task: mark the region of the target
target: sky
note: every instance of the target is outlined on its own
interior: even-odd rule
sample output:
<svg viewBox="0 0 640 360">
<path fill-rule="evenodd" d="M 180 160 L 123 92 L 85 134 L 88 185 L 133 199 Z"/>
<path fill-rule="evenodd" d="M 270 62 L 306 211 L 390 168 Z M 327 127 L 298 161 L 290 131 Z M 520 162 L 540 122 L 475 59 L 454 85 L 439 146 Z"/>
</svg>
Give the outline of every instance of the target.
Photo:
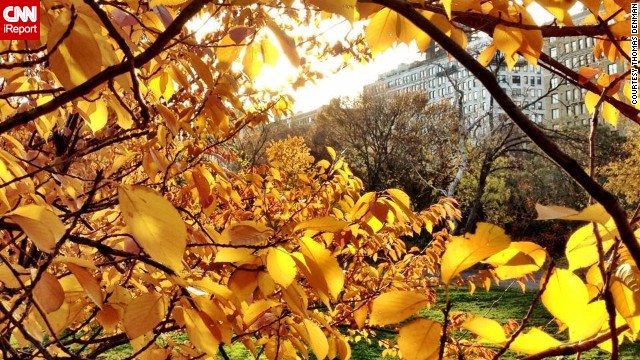
<svg viewBox="0 0 640 360">
<path fill-rule="evenodd" d="M 414 62 L 420 59 L 421 55 L 415 45 L 409 46 L 402 44 L 379 55 L 367 64 L 353 64 L 348 68 L 332 74 L 326 74 L 325 78 L 313 83 L 307 83 L 304 87 L 294 90 L 289 86 L 295 71 L 283 55 L 275 68 L 265 67 L 260 75 L 255 81 L 255 86 L 259 88 L 268 87 L 292 94 L 295 100 L 293 107 L 295 113 L 313 110 L 328 103 L 332 98 L 345 96 L 352 97 L 360 93 L 364 85 L 375 82 L 379 75 L 396 68 L 401 64 Z M 326 39 L 339 38 L 346 33 L 351 25 L 345 22 L 337 26 L 333 24 L 330 29 L 313 29 L 324 33 Z M 548 22 L 552 19 L 551 15 L 534 3 L 528 9 L 540 23 Z M 336 61 L 316 65 L 319 70 L 335 68 Z"/>
</svg>

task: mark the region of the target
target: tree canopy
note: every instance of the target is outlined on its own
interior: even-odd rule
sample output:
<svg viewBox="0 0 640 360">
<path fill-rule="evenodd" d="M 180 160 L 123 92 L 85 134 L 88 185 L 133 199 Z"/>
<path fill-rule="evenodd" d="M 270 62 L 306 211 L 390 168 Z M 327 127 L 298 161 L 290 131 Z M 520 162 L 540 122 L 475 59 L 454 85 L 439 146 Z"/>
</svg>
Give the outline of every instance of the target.
<svg viewBox="0 0 640 360">
<path fill-rule="evenodd" d="M 630 2 L 619 0 L 582 0 L 592 14 L 584 24 L 574 24 L 567 10 L 577 1 L 535 1 L 557 18 L 552 24 L 538 26 L 523 4 L 511 1 L 301 0 L 159 0 L 145 1 L 43 0 L 40 8 L 41 40 L 2 41 L 0 51 L 0 180 L 0 349 L 3 357 L 95 359 L 121 344 L 131 344 L 134 358 L 227 358 L 224 345 L 241 343 L 253 354 L 275 359 L 351 357 L 350 341 L 382 330 L 398 334 L 384 352 L 408 359 L 497 358 L 511 349 L 532 359 L 582 352 L 599 345 L 617 357 L 619 342 L 637 339 L 639 328 L 637 214 L 629 216 L 616 197 L 535 125 L 505 93 L 485 64 L 500 50 L 510 68 L 520 59 L 547 69 L 587 93 L 586 104 L 595 119 L 640 123 L 637 107 L 631 105 Z M 538 206 L 539 219 L 565 219 L 584 223 L 566 242 L 567 268 L 556 267 L 539 244 L 514 241 L 499 226 L 479 222 L 474 233 L 452 237 L 448 230 L 460 214 L 455 202 L 444 198 L 423 209 L 413 209 L 409 195 L 395 188 L 367 193 L 342 157 L 329 148 L 329 160 L 310 161 L 307 148 L 292 152 L 295 137 L 272 147 L 268 164 L 234 171 L 234 154 L 223 145 L 247 129 L 291 114 L 291 97 L 253 87 L 253 79 L 283 56 L 300 71 L 295 86 L 322 76 L 314 64 L 335 55 L 347 61 L 365 60 L 400 43 L 415 42 L 422 51 L 433 41 L 476 76 L 515 125 L 589 194 L 594 203 L 581 211 L 553 206 Z M 540 289 L 530 308 L 541 302 L 568 333 L 561 337 L 528 325 L 528 313 L 513 327 L 476 314 L 452 314 L 449 290 L 460 285 L 490 287 L 493 281 L 530 277 L 544 266 Z M 543 52 L 544 37 L 595 37 L 594 56 L 627 64 L 617 75 L 595 67 L 570 69 Z M 329 42 L 317 30 L 318 23 L 363 22 L 338 41 Z M 468 32 L 483 32 L 494 40 L 476 59 L 465 51 Z M 425 248 L 407 248 L 402 238 L 428 231 L 433 239 Z M 419 316 L 419 310 L 436 304 L 437 297 L 445 298 L 441 320 Z M 165 335 L 186 332 L 186 343 Z"/>
</svg>

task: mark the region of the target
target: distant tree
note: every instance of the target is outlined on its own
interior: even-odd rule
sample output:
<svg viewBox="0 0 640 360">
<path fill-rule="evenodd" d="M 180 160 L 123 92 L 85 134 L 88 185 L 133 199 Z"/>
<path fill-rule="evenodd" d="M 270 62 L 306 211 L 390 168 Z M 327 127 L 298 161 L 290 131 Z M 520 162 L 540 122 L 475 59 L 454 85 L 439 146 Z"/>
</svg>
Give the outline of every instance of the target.
<svg viewBox="0 0 640 360">
<path fill-rule="evenodd" d="M 318 113 L 311 134 L 311 142 L 316 150 L 327 144 L 345 155 L 352 166 L 354 172 L 362 178 L 367 189 L 380 190 L 390 187 L 398 187 L 410 194 L 418 207 L 424 207 L 446 194 L 446 188 L 452 180 L 458 159 L 455 149 L 456 143 L 456 122 L 450 120 L 457 116 L 456 109 L 447 102 L 430 103 L 424 93 L 402 93 L 392 96 L 382 96 L 364 95 L 354 100 L 336 99 Z"/>
<path fill-rule="evenodd" d="M 267 148 L 271 142 L 291 137 L 301 136 L 307 138 L 311 127 L 311 124 L 294 124 L 290 125 L 285 121 L 276 120 L 244 131 L 241 135 L 236 138 L 232 139 L 230 146 L 232 152 L 237 156 L 238 162 L 242 167 L 250 167 L 255 165 L 267 163 L 269 159 L 266 152 Z"/>
<path fill-rule="evenodd" d="M 640 201 L 640 142 L 636 133 L 632 133 L 621 146 L 621 157 L 613 159 L 602 168 L 602 175 L 606 177 L 606 187 L 615 193 L 621 195 L 625 199 L 627 203 L 637 206 Z"/>
</svg>

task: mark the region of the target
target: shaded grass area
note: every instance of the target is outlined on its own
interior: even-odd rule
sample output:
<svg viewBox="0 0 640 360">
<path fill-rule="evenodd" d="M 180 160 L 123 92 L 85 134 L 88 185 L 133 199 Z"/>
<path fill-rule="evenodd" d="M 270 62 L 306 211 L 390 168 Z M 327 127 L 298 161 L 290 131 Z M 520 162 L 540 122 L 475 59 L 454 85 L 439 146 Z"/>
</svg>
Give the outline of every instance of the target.
<svg viewBox="0 0 640 360">
<path fill-rule="evenodd" d="M 490 292 L 479 291 L 471 296 L 468 291 L 462 290 L 451 291 L 452 312 L 470 312 L 476 315 L 493 319 L 503 324 L 510 319 L 521 321 L 535 296 L 535 291 L 529 290 L 524 293 L 517 289 L 493 288 Z M 364 340 L 352 345 L 352 360 L 367 360 L 390 359 L 393 358 L 380 356 L 383 348 L 379 347 L 376 339 L 371 339 L 370 343 Z M 558 329 L 551 316 L 545 309 L 543 305 L 539 303 L 529 321 L 529 326 L 543 326 L 545 331 L 559 339 L 566 338 L 566 332 L 558 335 L 554 335 Z M 226 348 L 229 357 L 234 360 L 245 360 L 253 359 L 252 354 L 241 344 L 237 344 Z M 633 344 L 626 342 L 621 346 L 620 359 L 640 359 L 640 343 Z M 112 351 L 103 358 L 111 360 L 122 359 L 131 355 L 131 349 L 129 345 L 123 345 Z M 585 360 L 602 359 L 610 359 L 610 354 L 599 349 L 595 349 L 582 354 L 581 359 Z M 440 321 L 444 320 L 442 313 L 436 306 L 428 310 L 424 310 L 421 314 L 431 319 Z M 509 351 L 501 358 L 506 359 L 515 359 L 519 357 L 516 353 Z M 173 339 L 182 343 L 187 340 L 185 334 L 176 334 Z M 383 339 L 391 339 L 394 335 L 381 332 L 378 336 Z M 453 335 L 457 337 L 470 337 L 469 333 L 460 332 Z M 444 306 L 444 296 L 440 296 L 438 306 Z M 574 355 L 553 359 L 576 359 Z"/>
</svg>

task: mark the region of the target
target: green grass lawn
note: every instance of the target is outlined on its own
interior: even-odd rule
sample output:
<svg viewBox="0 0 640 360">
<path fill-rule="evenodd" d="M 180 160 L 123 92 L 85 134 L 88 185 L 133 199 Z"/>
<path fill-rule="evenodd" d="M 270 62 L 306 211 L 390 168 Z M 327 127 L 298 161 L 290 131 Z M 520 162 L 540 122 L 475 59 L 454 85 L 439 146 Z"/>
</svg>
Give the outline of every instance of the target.
<svg viewBox="0 0 640 360">
<path fill-rule="evenodd" d="M 503 324 L 510 319 L 521 320 L 528 310 L 531 302 L 535 296 L 535 291 L 529 290 L 524 293 L 517 289 L 492 288 L 491 292 L 477 291 L 473 296 L 464 290 L 453 291 L 450 296 L 452 304 L 452 311 L 470 312 L 476 315 L 493 319 Z M 551 321 L 552 317 L 546 310 L 543 305 L 539 302 L 535 309 L 533 314 L 529 321 L 529 326 L 544 326 L 546 332 L 552 335 L 556 333 L 558 327 Z M 370 345 L 364 342 L 352 344 L 354 360 L 382 359 L 379 353 L 383 350 L 375 344 Z M 632 344 L 626 342 L 621 347 L 619 359 L 640 359 L 640 343 Z M 581 359 L 587 360 L 594 359 L 606 359 L 610 358 L 609 354 L 599 349 L 595 349 L 581 355 Z M 435 320 L 442 321 L 444 316 L 440 310 L 435 307 L 421 314 Z M 518 359 L 517 353 L 509 351 L 501 358 L 508 359 Z M 575 356 L 559 357 L 559 359 L 575 359 Z M 470 334 L 459 332 L 456 336 L 470 336 Z M 566 338 L 566 332 L 558 336 L 558 338 Z M 443 302 L 438 305 L 443 306 Z M 439 300 L 444 301 L 443 297 Z"/>
<path fill-rule="evenodd" d="M 478 291 L 472 296 L 465 290 L 451 291 L 452 311 L 472 312 L 477 315 L 493 319 L 503 324 L 510 319 L 521 320 L 526 313 L 535 295 L 535 291 L 529 290 L 524 293 L 513 288 L 509 289 L 493 287 L 490 292 Z M 363 340 L 352 345 L 352 360 L 368 360 L 383 359 L 381 355 L 382 349 L 378 345 L 376 340 L 372 339 L 370 344 Z M 557 330 L 555 323 L 550 321 L 552 317 L 547 313 L 540 302 L 534 312 L 529 322 L 529 326 L 544 326 L 546 332 L 553 335 Z M 232 360 L 248 360 L 253 358 L 250 352 L 241 344 L 237 344 L 231 347 L 227 347 L 227 352 Z M 640 344 L 625 343 L 621 346 L 620 359 L 640 359 Z M 132 353 L 127 344 L 109 353 L 105 359 L 114 360 L 124 358 Z M 596 349 L 583 354 L 581 358 L 585 360 L 598 359 L 609 359 L 609 353 Z M 429 310 L 423 311 L 422 315 L 442 322 L 443 316 L 436 306 Z M 507 359 L 517 359 L 517 355 L 513 352 L 508 352 L 502 358 Z M 459 332 L 453 336 L 470 337 L 469 333 Z M 175 340 L 186 340 L 185 334 L 179 334 Z M 394 335 L 380 334 L 380 338 L 388 338 Z M 566 337 L 566 332 L 558 336 L 558 338 Z M 569 356 L 565 359 L 575 359 L 575 356 Z"/>
</svg>

